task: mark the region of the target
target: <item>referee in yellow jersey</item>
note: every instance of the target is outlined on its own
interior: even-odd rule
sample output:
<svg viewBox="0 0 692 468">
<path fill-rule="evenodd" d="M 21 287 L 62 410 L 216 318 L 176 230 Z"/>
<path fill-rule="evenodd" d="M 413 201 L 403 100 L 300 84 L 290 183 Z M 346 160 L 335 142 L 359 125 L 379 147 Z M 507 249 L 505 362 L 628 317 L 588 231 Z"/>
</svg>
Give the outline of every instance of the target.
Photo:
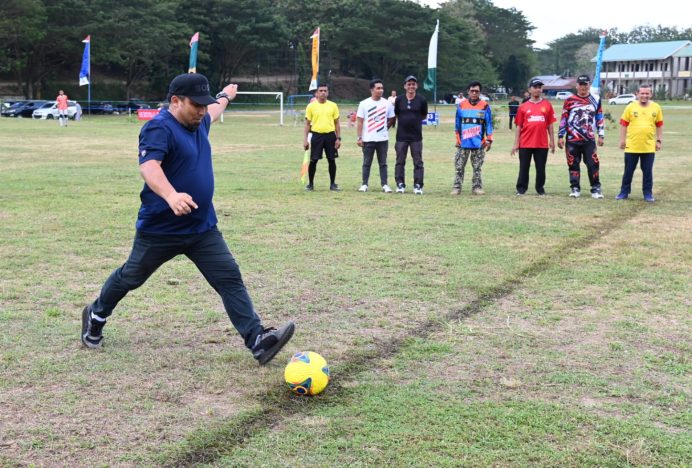
<svg viewBox="0 0 692 468">
<path fill-rule="evenodd" d="M 306 120 L 304 130 L 304 141 L 303 145 L 305 150 L 310 149 L 309 182 L 304 189 L 308 191 L 314 191 L 314 179 L 317 162 L 326 154 L 329 166 L 330 184 L 330 191 L 341 191 L 335 181 L 337 168 L 335 160 L 338 156 L 338 152 L 341 142 L 338 106 L 333 102 L 328 100 L 329 89 L 326 84 L 319 84 L 316 93 L 316 99 L 306 107 Z"/>
</svg>

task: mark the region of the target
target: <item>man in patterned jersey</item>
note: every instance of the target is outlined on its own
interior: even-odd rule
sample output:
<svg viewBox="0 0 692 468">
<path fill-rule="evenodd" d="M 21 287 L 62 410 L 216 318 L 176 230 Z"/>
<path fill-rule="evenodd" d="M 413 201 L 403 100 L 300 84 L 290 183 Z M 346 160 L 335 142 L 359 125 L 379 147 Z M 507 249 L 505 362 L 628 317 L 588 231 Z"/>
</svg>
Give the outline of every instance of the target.
<svg viewBox="0 0 692 468">
<path fill-rule="evenodd" d="M 382 81 L 374 78 L 370 83 L 371 97 L 360 102 L 357 113 L 357 144 L 363 149 L 362 183 L 359 192 L 368 192 L 368 184 L 374 153 L 377 152 L 381 185 L 383 193 L 391 193 L 392 189 L 388 186 L 387 162 L 388 140 L 388 129 L 393 125 L 395 118 L 394 107 L 388 100 L 383 98 L 384 88 Z"/>
<path fill-rule="evenodd" d="M 637 101 L 632 102 L 625 108 L 620 121 L 620 148 L 624 150 L 625 166 L 620 193 L 615 198 L 619 200 L 627 199 L 631 190 L 632 178 L 639 160 L 643 177 L 642 184 L 644 199 L 648 202 L 655 202 L 652 191 L 653 187 L 653 168 L 655 152 L 660 150 L 662 146 L 662 139 L 663 115 L 660 106 L 656 103 L 650 101 L 652 93 L 651 85 L 641 85 L 637 94 Z"/>
<path fill-rule="evenodd" d="M 481 170 L 484 160 L 485 152 L 490 150 L 493 139 L 493 130 L 491 109 L 487 102 L 480 99 L 481 83 L 473 80 L 468 86 L 467 90 L 468 98 L 461 101 L 457 107 L 455 123 L 456 145 L 458 149 L 455 156 L 455 178 L 451 195 L 460 195 L 463 183 L 465 166 L 470 156 L 473 169 L 472 193 L 476 195 L 484 194 L 482 186 Z"/>
<path fill-rule="evenodd" d="M 596 141 L 594 133 L 595 128 L 598 134 L 597 146 L 604 146 L 604 121 L 600 97 L 590 95 L 590 78 L 586 75 L 580 75 L 577 79 L 577 94 L 569 97 L 564 104 L 558 134 L 558 146 L 561 150 L 564 146 L 566 136 L 566 152 L 571 191 L 570 197 L 576 198 L 580 197 L 580 165 L 582 158 L 587 167 L 592 198 L 597 199 L 603 198 L 599 176 L 599 160 L 596 150 Z"/>
</svg>

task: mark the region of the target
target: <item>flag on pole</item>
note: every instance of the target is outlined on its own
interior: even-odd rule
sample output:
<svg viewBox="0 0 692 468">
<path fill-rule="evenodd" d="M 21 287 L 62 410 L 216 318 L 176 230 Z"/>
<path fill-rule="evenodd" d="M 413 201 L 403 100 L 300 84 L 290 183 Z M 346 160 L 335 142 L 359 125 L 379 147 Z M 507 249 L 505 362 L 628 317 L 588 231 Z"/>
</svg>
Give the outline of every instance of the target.
<svg viewBox="0 0 692 468">
<path fill-rule="evenodd" d="M 432 91 L 436 89 L 436 79 L 437 57 L 439 26 L 439 20 L 438 18 L 434 32 L 429 43 L 428 66 L 428 72 L 424 84 L 424 89 L 428 91 Z"/>
<path fill-rule="evenodd" d="M 190 48 L 190 52 L 189 65 L 188 73 L 196 73 L 197 54 L 198 48 L 199 36 L 199 32 L 196 32 L 192 37 L 189 44 Z"/>
<path fill-rule="evenodd" d="M 90 34 L 82 41 L 85 45 L 81 67 L 79 74 L 79 86 L 90 85 Z"/>
<path fill-rule="evenodd" d="M 602 64 L 603 54 L 607 30 L 601 32 L 599 45 L 596 62 L 596 67 L 590 90 L 591 95 L 600 96 L 600 73 Z"/>
<path fill-rule="evenodd" d="M 312 74 L 311 81 L 309 87 L 309 92 L 317 89 L 318 85 L 317 81 L 319 69 L 319 54 L 320 32 L 319 26 L 310 37 L 312 40 Z"/>
<path fill-rule="evenodd" d="M 301 182 L 306 185 L 309 165 L 310 151 L 311 150 L 306 150 L 304 154 L 304 156 L 301 168 Z"/>
</svg>

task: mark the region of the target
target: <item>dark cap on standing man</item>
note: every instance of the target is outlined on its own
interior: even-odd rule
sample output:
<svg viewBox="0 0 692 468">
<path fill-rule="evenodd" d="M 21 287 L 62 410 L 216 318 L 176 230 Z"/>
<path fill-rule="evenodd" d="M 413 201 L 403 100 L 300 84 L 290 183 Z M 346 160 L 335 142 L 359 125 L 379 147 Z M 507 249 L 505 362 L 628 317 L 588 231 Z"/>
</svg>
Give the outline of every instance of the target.
<svg viewBox="0 0 692 468">
<path fill-rule="evenodd" d="M 581 75 L 577 77 L 577 83 L 583 84 L 587 84 L 591 82 L 590 77 L 587 75 Z"/>
<path fill-rule="evenodd" d="M 405 78 L 404 83 L 406 83 L 410 81 L 413 81 L 417 83 L 417 81 L 418 81 L 416 77 L 412 75 L 410 75 Z"/>
<path fill-rule="evenodd" d="M 168 101 L 174 95 L 187 97 L 199 105 L 208 105 L 218 103 L 210 94 L 210 86 L 208 80 L 204 75 L 195 73 L 187 73 L 176 76 L 170 83 L 168 91 Z"/>
<path fill-rule="evenodd" d="M 536 78 L 535 78 L 531 80 L 529 84 L 529 87 L 534 87 L 543 86 L 544 84 L 540 79 Z"/>
</svg>

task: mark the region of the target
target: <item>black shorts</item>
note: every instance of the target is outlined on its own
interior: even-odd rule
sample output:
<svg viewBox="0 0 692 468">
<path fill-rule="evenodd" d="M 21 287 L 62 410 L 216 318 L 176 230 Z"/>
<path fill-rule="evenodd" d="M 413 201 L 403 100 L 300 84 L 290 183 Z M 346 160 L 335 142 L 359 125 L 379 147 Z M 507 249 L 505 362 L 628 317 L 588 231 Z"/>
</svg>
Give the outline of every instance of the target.
<svg viewBox="0 0 692 468">
<path fill-rule="evenodd" d="M 336 139 L 336 132 L 324 133 L 315 133 L 313 132 L 311 137 L 310 146 L 311 149 L 310 156 L 311 161 L 317 161 L 323 158 L 323 153 L 325 153 L 328 160 L 332 160 L 338 157 L 338 153 L 335 147 Z"/>
</svg>

